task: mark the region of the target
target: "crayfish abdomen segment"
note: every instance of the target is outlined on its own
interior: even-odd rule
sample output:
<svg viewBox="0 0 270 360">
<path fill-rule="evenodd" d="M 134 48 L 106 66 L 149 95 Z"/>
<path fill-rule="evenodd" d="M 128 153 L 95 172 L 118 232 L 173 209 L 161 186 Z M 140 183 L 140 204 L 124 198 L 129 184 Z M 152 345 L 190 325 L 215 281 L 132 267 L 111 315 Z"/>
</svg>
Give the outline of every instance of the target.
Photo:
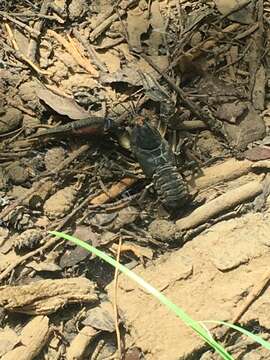
<svg viewBox="0 0 270 360">
<path fill-rule="evenodd" d="M 177 209 L 183 207 L 190 199 L 190 195 L 186 183 L 182 177 L 178 172 L 175 166 L 171 164 L 167 164 L 158 168 L 154 174 L 152 180 L 153 178 L 154 187 L 157 193 L 160 200 L 165 207 L 172 210 Z"/>
<path fill-rule="evenodd" d="M 163 205 L 169 210 L 176 210 L 184 206 L 190 198 L 186 183 L 175 167 L 173 154 L 167 141 L 161 137 L 160 133 L 148 123 L 145 120 L 144 122 L 136 125 L 131 134 L 131 144 L 132 150 L 145 175 L 153 181 L 154 187 L 159 198 Z"/>
</svg>

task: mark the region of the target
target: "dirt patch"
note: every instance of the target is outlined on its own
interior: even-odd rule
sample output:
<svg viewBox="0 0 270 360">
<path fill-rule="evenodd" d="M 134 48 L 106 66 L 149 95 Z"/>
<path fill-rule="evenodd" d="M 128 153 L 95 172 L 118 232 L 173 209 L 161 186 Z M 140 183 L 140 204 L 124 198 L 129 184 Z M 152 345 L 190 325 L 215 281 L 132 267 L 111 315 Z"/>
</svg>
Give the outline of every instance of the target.
<svg viewBox="0 0 270 360">
<path fill-rule="evenodd" d="M 248 295 L 256 285 L 262 281 L 266 272 L 270 256 L 268 235 L 270 230 L 269 213 L 261 214 L 248 214 L 238 219 L 220 222 L 198 236 L 173 253 L 162 257 L 145 269 L 141 266 L 136 268 L 136 273 L 141 276 L 177 304 L 193 318 L 199 321 L 214 320 L 230 321 L 245 302 Z M 131 330 L 132 341 L 143 350 L 146 359 L 174 359 L 199 358 L 194 355 L 204 348 L 203 342 L 185 325 L 162 305 L 129 280 L 120 275 L 118 299 L 120 308 L 124 311 L 126 320 Z M 267 291 L 251 307 L 243 319 L 244 322 L 255 322 L 262 328 L 268 328 L 268 313 L 265 308 L 269 302 L 269 295 Z M 211 324 L 204 324 L 212 332 L 215 325 Z M 113 292 L 110 287 L 109 292 Z"/>
</svg>

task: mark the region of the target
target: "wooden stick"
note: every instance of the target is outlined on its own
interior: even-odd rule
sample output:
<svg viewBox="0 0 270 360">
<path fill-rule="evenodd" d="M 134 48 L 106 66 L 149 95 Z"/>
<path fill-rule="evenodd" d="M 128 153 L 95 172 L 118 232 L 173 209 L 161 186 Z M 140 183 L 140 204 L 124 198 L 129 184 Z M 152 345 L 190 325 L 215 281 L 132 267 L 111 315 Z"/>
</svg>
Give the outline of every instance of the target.
<svg viewBox="0 0 270 360">
<path fill-rule="evenodd" d="M 203 169 L 204 175 L 194 180 L 194 184 L 189 184 L 197 189 L 201 190 L 206 188 L 217 184 L 222 182 L 232 180 L 249 173 L 251 171 L 253 164 L 252 162 L 247 160 L 239 161 L 234 159 L 230 159 L 220 164 L 214 165 L 204 170 Z"/>
<path fill-rule="evenodd" d="M 35 62 L 36 58 L 36 54 L 38 46 L 38 42 L 37 44 L 38 39 L 32 37 L 30 40 L 27 53 L 27 56 L 30 61 Z M 39 15 L 46 15 L 49 9 L 51 0 L 43 0 L 43 2 L 42 2 Z M 44 23 L 43 19 L 40 18 L 34 25 L 34 31 L 41 33 L 42 27 Z"/>
<path fill-rule="evenodd" d="M 91 205 L 98 205 L 103 204 L 109 200 L 110 200 L 116 197 L 124 191 L 129 187 L 135 183 L 138 179 L 134 178 L 130 178 L 126 177 L 128 178 L 123 178 L 121 181 L 116 184 L 112 185 L 112 186 L 108 191 L 108 193 L 103 193 L 97 196 L 93 199 L 90 202 Z"/>
<path fill-rule="evenodd" d="M 43 70 L 41 69 L 36 65 L 22 53 L 20 51 L 9 24 L 5 23 L 5 26 L 9 37 L 14 47 L 15 51 L 15 56 L 21 60 L 22 60 L 32 67 L 32 69 L 36 71 L 38 73 L 44 75 L 51 75 L 49 71 Z"/>
<path fill-rule="evenodd" d="M 69 53 L 75 60 L 78 64 L 94 77 L 98 77 L 99 73 L 98 72 L 91 64 L 89 60 L 81 56 L 79 52 L 76 48 L 73 42 L 71 37 L 69 37 L 69 41 L 68 41 L 62 36 L 52 30 L 48 30 L 47 33 L 50 36 L 56 39 Z"/>
<path fill-rule="evenodd" d="M 263 191 L 262 181 L 256 180 L 244 185 L 243 185 L 236 189 L 231 190 L 224 194 L 194 210 L 191 214 L 175 222 L 179 231 L 184 230 L 192 228 L 206 222 L 220 213 L 233 207 L 249 199 L 254 197 Z"/>
</svg>

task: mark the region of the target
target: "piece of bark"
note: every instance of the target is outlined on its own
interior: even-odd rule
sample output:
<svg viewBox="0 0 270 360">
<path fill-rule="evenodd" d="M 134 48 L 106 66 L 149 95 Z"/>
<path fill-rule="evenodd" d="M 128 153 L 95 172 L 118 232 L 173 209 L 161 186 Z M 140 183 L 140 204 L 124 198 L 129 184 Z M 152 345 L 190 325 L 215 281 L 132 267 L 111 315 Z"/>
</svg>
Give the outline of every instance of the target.
<svg viewBox="0 0 270 360">
<path fill-rule="evenodd" d="M 47 341 L 49 336 L 49 321 L 48 317 L 44 316 L 37 316 L 30 321 L 23 329 L 21 333 L 20 339 L 20 345 L 4 355 L 1 359 L 4 360 L 31 360 L 35 358 L 40 352 Z"/>
<path fill-rule="evenodd" d="M 239 161 L 234 159 L 230 159 L 220 164 L 214 165 L 204 170 L 203 171 L 203 176 L 199 177 L 200 178 L 195 179 L 195 183 L 194 186 L 197 190 L 201 190 L 219 183 L 235 179 L 246 174 L 251 170 L 253 163 L 247 160 Z M 192 185 L 194 184 L 189 184 Z"/>
<path fill-rule="evenodd" d="M 99 333 L 99 331 L 89 326 L 84 326 L 80 331 L 75 337 L 68 348 L 66 354 L 66 359 L 69 360 L 78 360 L 82 359 L 85 351 L 88 346 L 93 338 Z"/>
<path fill-rule="evenodd" d="M 255 169 L 262 169 L 262 168 L 266 169 L 270 169 L 270 160 L 260 160 L 262 161 L 258 161 L 254 163 L 253 162 L 252 168 Z"/>
<path fill-rule="evenodd" d="M 206 222 L 212 218 L 216 216 L 222 212 L 227 210 L 245 201 L 254 197 L 263 191 L 263 186 L 261 181 L 255 180 L 236 189 L 230 191 L 203 205 L 195 210 L 189 215 L 175 222 L 179 231 L 188 229 L 193 228 L 201 224 Z"/>
<path fill-rule="evenodd" d="M 32 61 L 35 62 L 38 45 L 39 38 L 42 28 L 44 21 L 41 17 L 34 25 L 34 30 L 38 32 L 40 34 L 36 37 L 31 38 L 28 49 L 27 54 L 28 58 Z M 51 0 L 43 0 L 43 2 L 42 2 L 39 14 L 42 15 L 46 15 L 48 11 L 50 4 Z"/>
<path fill-rule="evenodd" d="M 266 73 L 265 69 L 263 65 L 261 65 L 257 71 L 253 90 L 252 95 L 252 101 L 255 109 L 258 110 L 263 111 L 265 107 L 265 95 L 266 77 Z"/>
<path fill-rule="evenodd" d="M 113 199 L 119 195 L 128 188 L 134 184 L 137 180 L 136 178 L 129 178 L 127 177 L 122 179 L 117 183 L 113 185 L 112 185 L 110 189 L 108 189 L 107 193 L 103 193 L 97 196 L 90 201 L 91 206 L 92 205 L 98 205 L 103 204 L 112 199 Z"/>
<path fill-rule="evenodd" d="M 43 280 L 34 282 L 27 285 L 17 286 L 0 286 L 0 306 L 11 312 L 42 315 L 40 314 L 49 314 L 54 312 L 68 304 L 75 303 L 88 303 L 97 301 L 97 295 L 95 291 L 94 283 L 85 278 L 79 277 L 75 278 L 65 279 Z"/>
</svg>

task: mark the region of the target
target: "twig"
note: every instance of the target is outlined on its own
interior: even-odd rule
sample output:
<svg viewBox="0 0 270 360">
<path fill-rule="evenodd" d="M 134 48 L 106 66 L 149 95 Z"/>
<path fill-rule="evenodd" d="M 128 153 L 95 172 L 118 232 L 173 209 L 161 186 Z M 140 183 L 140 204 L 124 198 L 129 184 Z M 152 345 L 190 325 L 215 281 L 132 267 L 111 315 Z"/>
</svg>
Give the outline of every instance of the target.
<svg viewBox="0 0 270 360">
<path fill-rule="evenodd" d="M 132 6 L 138 2 L 138 0 L 132 0 L 128 2 L 127 3 L 127 4 L 123 10 L 119 10 L 119 12 L 117 15 L 116 13 L 112 14 L 112 13 L 114 10 L 114 8 L 110 9 L 108 13 L 106 14 L 106 18 L 91 32 L 89 37 L 91 42 L 95 41 L 104 31 L 108 29 L 113 22 L 117 20 L 120 15 L 120 17 L 124 16 L 127 10 L 130 6 Z"/>
<path fill-rule="evenodd" d="M 81 56 L 81 55 L 72 41 L 72 40 L 69 36 L 69 41 L 68 41 L 60 35 L 54 31 L 52 30 L 48 30 L 47 33 L 50 36 L 56 39 L 69 53 L 74 58 L 77 63 L 94 77 L 98 77 L 98 73 L 95 69 L 89 62 L 89 60 Z"/>
<path fill-rule="evenodd" d="M 116 184 L 112 185 L 112 186 L 109 190 L 108 188 L 108 193 L 103 193 L 91 200 L 90 204 L 94 205 L 98 205 L 103 204 L 108 201 L 113 199 L 119 195 L 128 188 L 134 184 L 137 180 L 136 178 L 130 178 L 126 177 L 128 178 L 123 178 L 121 181 Z"/>
<path fill-rule="evenodd" d="M 73 33 L 77 40 L 82 43 L 82 44 L 86 49 L 88 53 L 89 56 L 94 64 L 98 67 L 100 71 L 107 72 L 108 72 L 108 69 L 107 69 L 105 64 L 100 60 L 96 52 L 91 44 L 84 38 L 83 39 L 79 31 L 75 29 L 73 29 Z"/>
<path fill-rule="evenodd" d="M 244 303 L 237 312 L 232 321 L 233 324 L 238 322 L 243 315 L 248 309 L 253 302 L 260 296 L 265 289 L 268 284 L 270 280 L 270 270 L 267 270 L 264 275 L 263 279 L 261 280 L 259 284 L 255 285 L 254 287 L 247 297 Z"/>
<path fill-rule="evenodd" d="M 37 44 L 37 42 L 38 38 L 31 38 L 28 48 L 27 55 L 29 59 L 30 60 L 34 62 L 36 58 Z M 46 15 L 48 11 L 51 0 L 43 0 L 40 10 L 39 15 Z M 40 33 L 44 22 L 41 18 L 40 20 L 36 22 L 34 26 L 34 30 Z"/>
<path fill-rule="evenodd" d="M 140 56 L 162 76 L 176 93 L 178 94 L 181 100 L 190 110 L 197 118 L 198 119 L 202 119 L 210 129 L 216 133 L 220 134 L 224 137 L 226 138 L 225 132 L 224 132 L 223 128 L 223 124 L 221 121 L 214 119 L 211 118 L 210 114 L 205 113 L 205 112 L 192 101 L 187 98 L 185 92 L 178 86 L 175 83 L 167 74 L 163 73 L 159 67 L 147 56 L 144 54 L 140 54 Z"/>
<path fill-rule="evenodd" d="M 270 279 L 270 271 L 268 270 L 267 270 L 263 278 L 259 284 L 255 285 L 251 292 L 249 294 L 244 302 L 237 311 L 237 312 L 233 318 L 229 323 L 234 324 L 238 323 L 242 316 L 246 313 L 249 308 L 258 298 L 265 290 L 269 283 Z M 226 327 L 220 328 L 220 326 L 218 326 L 215 332 L 218 339 L 224 339 L 232 329 Z"/>
<path fill-rule="evenodd" d="M 117 298 L 118 282 L 119 271 L 118 267 L 115 268 L 114 281 L 114 285 L 113 304 L 114 316 L 115 326 L 116 336 L 117 340 L 118 354 L 120 360 L 122 359 L 122 355 L 121 338 L 119 327 L 119 323 L 118 304 Z M 120 234 L 119 239 L 116 260 L 119 264 L 120 259 L 122 240 L 122 238 Z"/>
<path fill-rule="evenodd" d="M 257 17 L 257 21 L 259 26 L 255 33 L 251 35 L 251 40 L 252 46 L 251 46 L 248 59 L 249 59 L 249 69 L 250 73 L 249 80 L 249 92 L 250 98 L 254 103 L 253 94 L 253 93 L 257 76 L 257 71 L 258 73 L 259 68 L 262 64 L 261 60 L 263 51 L 263 39 L 264 35 L 263 22 L 263 0 L 258 0 L 257 3 L 258 12 Z"/>
<path fill-rule="evenodd" d="M 96 39 L 108 28 L 109 28 L 112 23 L 118 19 L 118 14 L 113 14 L 106 19 L 97 27 L 92 31 L 89 37 L 91 42 L 92 42 Z M 120 12 L 120 16 L 124 15 L 125 13 L 122 9 Z"/>
<path fill-rule="evenodd" d="M 45 178 L 43 178 L 37 182 L 32 186 L 31 190 L 27 192 L 24 196 L 20 198 L 12 204 L 6 208 L 1 211 L 0 215 L 1 220 L 5 217 L 12 211 L 39 189 L 48 179 L 48 175 L 52 174 L 56 174 L 62 170 L 68 165 L 72 162 L 78 157 L 89 149 L 89 145 L 84 145 L 79 148 L 79 149 L 75 151 L 64 161 L 54 169 L 51 173 L 47 173 Z"/>
<path fill-rule="evenodd" d="M 18 266 L 25 262 L 29 259 L 35 256 L 49 248 L 54 245 L 59 241 L 59 238 L 54 238 L 56 237 L 51 238 L 51 235 L 49 235 L 44 238 L 45 244 L 41 247 L 30 252 L 16 260 L 5 269 L 0 275 L 0 283 Z M 55 230 L 56 230 L 60 231 L 62 227 L 58 226 Z"/>
<path fill-rule="evenodd" d="M 45 244 L 39 248 L 32 251 L 23 256 L 7 267 L 0 275 L 0 282 L 5 278 L 7 277 L 9 273 L 13 271 L 16 267 L 27 261 L 29 259 L 37 255 L 44 253 L 45 250 L 54 246 L 62 241 L 61 239 L 55 237 L 51 238 L 51 235 L 47 235 L 44 239 Z M 74 216 L 77 212 L 78 212 L 85 206 L 89 203 L 89 199 L 94 195 L 90 194 L 78 207 L 74 208 L 72 212 L 66 216 L 64 220 L 59 224 L 55 227 L 53 226 L 52 225 L 51 230 L 61 231 L 65 225 L 69 223 L 69 222 Z"/>
<path fill-rule="evenodd" d="M 14 47 L 14 55 L 20 60 L 22 60 L 32 67 L 37 73 L 44 75 L 50 75 L 50 72 L 41 69 L 37 66 L 29 59 L 22 53 L 19 50 L 19 48 L 15 39 L 13 35 L 12 31 L 10 27 L 6 22 L 5 25 L 7 32 Z"/>
<path fill-rule="evenodd" d="M 26 30 L 32 35 L 34 35 L 33 34 L 37 36 L 40 35 L 40 32 L 34 29 L 22 22 L 16 19 L 15 19 L 7 14 L 6 12 L 0 11 L 0 14 L 3 18 L 8 20 L 12 22 L 17 25 Z"/>
<path fill-rule="evenodd" d="M 184 121 L 178 125 L 185 130 L 192 130 L 205 129 L 206 127 L 206 123 L 200 120 L 191 120 L 189 121 Z"/>
<path fill-rule="evenodd" d="M 177 221 L 176 222 L 177 229 L 180 231 L 189 229 L 197 226 L 201 224 L 206 222 L 220 213 L 233 207 L 249 199 L 254 197 L 263 191 L 263 185 L 261 181 L 257 180 L 258 181 L 253 181 L 230 191 L 220 196 L 213 200 L 206 203 L 195 210 L 189 215 Z"/>
<path fill-rule="evenodd" d="M 24 17 L 35 18 L 40 18 L 45 19 L 58 21 L 59 23 L 63 24 L 65 21 L 58 16 L 58 15 L 54 13 L 53 15 L 47 15 L 33 12 L 29 11 L 31 12 L 14 12 L 11 14 L 15 17 L 21 17 L 26 18 Z M 9 15 L 8 13 L 7 15 Z"/>
<path fill-rule="evenodd" d="M 205 169 L 203 175 L 194 180 L 194 184 L 190 184 L 191 186 L 193 185 L 197 190 L 201 190 L 218 184 L 227 181 L 232 180 L 249 173 L 253 167 L 253 163 L 248 160 L 239 161 L 234 159 L 230 159 L 224 162 L 210 167 Z"/>
</svg>

